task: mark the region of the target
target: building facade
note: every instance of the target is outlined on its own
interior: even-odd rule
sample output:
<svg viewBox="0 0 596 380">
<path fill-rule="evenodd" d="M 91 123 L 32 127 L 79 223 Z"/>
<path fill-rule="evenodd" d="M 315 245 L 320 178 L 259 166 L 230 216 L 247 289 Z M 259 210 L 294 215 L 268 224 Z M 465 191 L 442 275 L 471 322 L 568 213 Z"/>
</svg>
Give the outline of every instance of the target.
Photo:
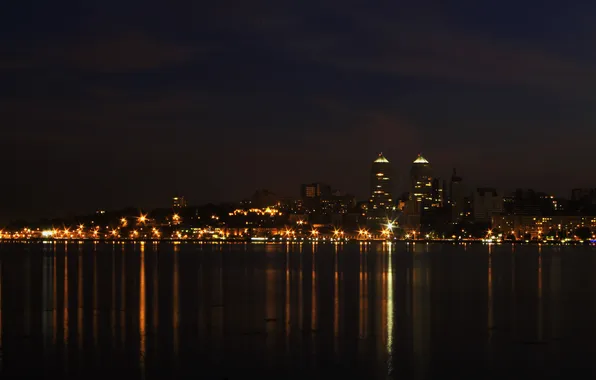
<svg viewBox="0 0 596 380">
<path fill-rule="evenodd" d="M 503 195 L 493 188 L 476 188 L 472 195 L 472 205 L 474 221 L 482 223 L 490 223 L 493 215 L 499 214 L 503 212 Z"/>
<path fill-rule="evenodd" d="M 185 197 L 183 196 L 176 196 L 172 198 L 172 205 L 173 209 L 179 209 L 187 207 L 187 203 Z"/>
<path fill-rule="evenodd" d="M 367 219 L 369 223 L 375 225 L 383 222 L 392 217 L 394 209 L 394 202 L 392 194 L 392 168 L 390 163 L 381 152 L 372 164 L 370 174 L 370 196 L 367 208 Z"/>
</svg>

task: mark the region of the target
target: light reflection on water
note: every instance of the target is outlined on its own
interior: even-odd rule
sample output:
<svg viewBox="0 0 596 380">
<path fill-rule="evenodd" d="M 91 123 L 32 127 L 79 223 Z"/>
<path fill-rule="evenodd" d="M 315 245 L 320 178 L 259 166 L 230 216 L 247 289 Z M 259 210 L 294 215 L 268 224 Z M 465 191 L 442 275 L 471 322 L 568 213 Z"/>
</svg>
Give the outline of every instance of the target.
<svg viewBox="0 0 596 380">
<path fill-rule="evenodd" d="M 119 374 L 134 378 L 160 377 L 166 375 L 213 375 L 219 378 L 250 375 L 343 376 L 430 378 L 440 375 L 495 377 L 514 371 L 540 376 L 571 368 L 593 369 L 596 307 L 596 252 L 590 247 L 507 246 L 407 244 L 296 244 L 292 245 L 120 244 L 2 244 L 0 250 L 0 375 L 71 375 L 75 377 L 97 377 Z"/>
</svg>

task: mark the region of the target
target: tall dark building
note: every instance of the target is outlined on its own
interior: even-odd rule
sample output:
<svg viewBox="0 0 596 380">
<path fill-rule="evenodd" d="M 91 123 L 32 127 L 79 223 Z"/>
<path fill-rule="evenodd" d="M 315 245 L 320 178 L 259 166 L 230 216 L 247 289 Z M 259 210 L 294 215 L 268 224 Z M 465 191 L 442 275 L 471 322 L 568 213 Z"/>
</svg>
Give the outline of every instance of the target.
<svg viewBox="0 0 596 380">
<path fill-rule="evenodd" d="M 460 222 L 464 218 L 465 214 L 466 194 L 464 188 L 463 179 L 457 175 L 455 167 L 454 167 L 450 183 L 449 200 L 450 202 L 452 215 L 451 220 L 455 223 Z"/>
<path fill-rule="evenodd" d="M 441 208 L 445 206 L 446 200 L 445 202 L 446 196 L 446 181 L 439 178 L 432 178 L 432 201 L 431 208 Z"/>
</svg>

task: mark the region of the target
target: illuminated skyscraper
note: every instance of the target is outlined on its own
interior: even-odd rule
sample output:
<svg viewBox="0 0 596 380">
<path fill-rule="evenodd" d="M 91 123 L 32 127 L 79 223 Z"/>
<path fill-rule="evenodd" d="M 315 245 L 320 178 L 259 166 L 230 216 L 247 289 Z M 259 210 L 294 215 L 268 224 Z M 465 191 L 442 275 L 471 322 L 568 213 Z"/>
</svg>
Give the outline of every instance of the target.
<svg viewBox="0 0 596 380">
<path fill-rule="evenodd" d="M 370 209 L 374 210 L 381 209 L 386 209 L 393 206 L 391 183 L 391 163 L 380 153 L 376 160 L 372 164 L 370 179 Z"/>
<path fill-rule="evenodd" d="M 408 203 L 406 207 L 406 224 L 408 228 L 415 229 L 419 229 L 421 225 L 426 223 L 426 216 L 428 215 L 433 203 L 433 186 L 432 169 L 429 162 L 420 153 L 413 162 L 410 172 L 410 193 Z"/>
<path fill-rule="evenodd" d="M 429 210 L 432 204 L 432 188 L 432 169 L 430 163 L 420 153 L 413 162 L 413 165 L 410 172 L 411 180 L 411 200 L 414 201 L 415 209 L 421 214 L 423 214 L 425 210 Z"/>
<path fill-rule="evenodd" d="M 372 165 L 370 176 L 370 196 L 367 217 L 372 224 L 385 223 L 391 216 L 393 212 L 393 206 L 391 172 L 391 163 L 380 153 L 374 161 Z"/>
</svg>

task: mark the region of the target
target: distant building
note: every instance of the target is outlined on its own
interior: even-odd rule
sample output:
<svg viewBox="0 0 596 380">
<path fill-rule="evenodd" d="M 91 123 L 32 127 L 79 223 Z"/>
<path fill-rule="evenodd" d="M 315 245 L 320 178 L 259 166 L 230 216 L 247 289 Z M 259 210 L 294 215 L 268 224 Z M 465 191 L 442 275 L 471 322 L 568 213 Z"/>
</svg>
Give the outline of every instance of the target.
<svg viewBox="0 0 596 380">
<path fill-rule="evenodd" d="M 332 190 L 329 185 L 321 183 L 301 184 L 301 204 L 303 211 L 309 215 L 309 220 L 318 224 L 329 224 L 340 225 L 343 217 L 349 210 L 355 206 L 355 196 L 347 194 L 339 190 Z"/>
<path fill-rule="evenodd" d="M 572 190 L 571 196 L 571 200 L 577 202 L 584 202 L 594 204 L 596 204 L 596 189 L 592 188 L 576 188 Z"/>
<path fill-rule="evenodd" d="M 476 222 L 486 223 L 490 223 L 493 216 L 503 212 L 503 196 L 495 188 L 477 188 L 472 194 L 472 201 L 473 217 Z"/>
<path fill-rule="evenodd" d="M 533 216 L 531 215 L 506 215 L 502 214 L 492 216 L 492 229 L 507 238 L 524 239 L 551 239 L 555 238 L 559 239 L 568 238 L 575 239 L 577 230 L 581 228 L 586 228 L 590 230 L 592 234 L 596 232 L 596 216 L 572 215 Z M 596 238 L 593 234 L 592 238 Z"/>
<path fill-rule="evenodd" d="M 176 196 L 172 198 L 172 206 L 174 209 L 178 209 L 187 207 L 187 203 L 186 200 L 184 196 Z"/>
<path fill-rule="evenodd" d="M 561 211 L 564 205 L 563 201 L 543 192 L 538 192 L 531 189 L 517 189 L 515 192 L 508 196 L 504 197 L 504 212 L 508 214 L 517 215 L 551 215 L 556 211 Z"/>
<path fill-rule="evenodd" d="M 446 191 L 446 181 L 439 178 L 432 178 L 432 197 L 431 208 L 441 208 L 445 206 L 447 202 L 446 201 L 447 192 Z"/>
<path fill-rule="evenodd" d="M 301 197 L 304 202 L 311 199 L 316 199 L 329 197 L 331 194 L 331 186 L 321 183 L 312 183 L 310 184 L 305 184 L 301 185 Z"/>
<path fill-rule="evenodd" d="M 572 190 L 571 199 L 568 206 L 569 211 L 574 210 L 572 211 L 578 212 L 584 214 L 594 214 L 596 211 L 596 189 L 592 188 L 578 188 Z"/>
<path fill-rule="evenodd" d="M 463 220 L 466 215 L 467 195 L 465 190 L 465 186 L 463 182 L 463 178 L 457 175 L 455 167 L 453 171 L 450 182 L 449 200 L 451 207 L 451 219 L 453 223 L 457 223 Z"/>
<path fill-rule="evenodd" d="M 320 214 L 321 212 L 322 201 L 330 198 L 331 194 L 331 186 L 321 183 L 311 183 L 309 184 L 302 184 L 300 193 L 301 197 L 302 205 L 304 207 L 305 211 L 316 214 Z"/>
<path fill-rule="evenodd" d="M 252 207 L 257 208 L 262 208 L 270 206 L 274 206 L 278 203 L 280 198 L 274 193 L 266 189 L 257 190 L 252 196 L 250 203 Z"/>
</svg>

